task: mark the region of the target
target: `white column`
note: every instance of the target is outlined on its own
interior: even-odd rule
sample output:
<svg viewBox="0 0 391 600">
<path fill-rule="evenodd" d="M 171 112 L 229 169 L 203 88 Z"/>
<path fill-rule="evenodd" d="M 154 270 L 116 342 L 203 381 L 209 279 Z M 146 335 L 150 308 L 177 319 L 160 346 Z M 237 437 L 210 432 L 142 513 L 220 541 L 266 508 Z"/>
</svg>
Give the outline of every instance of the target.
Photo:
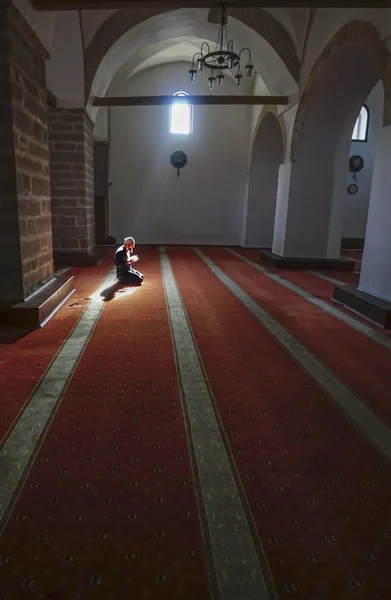
<svg viewBox="0 0 391 600">
<path fill-rule="evenodd" d="M 248 215 L 248 203 L 249 187 L 250 165 L 246 176 L 245 188 L 244 193 L 244 201 L 243 206 L 242 221 L 240 239 L 240 245 L 245 248 L 246 244 L 246 235 Z"/>
<path fill-rule="evenodd" d="M 328 235 L 327 256 L 329 258 L 339 259 L 341 252 L 341 242 L 344 218 L 346 207 L 347 185 L 348 179 L 348 160 L 352 134 L 353 126 L 350 119 L 347 125 L 341 134 L 337 146 L 334 162 L 333 185 Z"/>
<path fill-rule="evenodd" d="M 279 178 L 275 227 L 272 252 L 280 256 L 300 258 L 336 258 L 328 255 L 329 247 L 329 230 L 332 200 L 332 183 L 333 173 L 326 169 L 319 177 L 318 156 L 307 156 L 299 162 L 293 162 L 282 165 L 279 172 Z"/>
<path fill-rule="evenodd" d="M 272 251 L 275 255 L 284 256 L 288 209 L 292 164 L 292 162 L 281 164 L 279 169 L 276 207 L 273 238 Z"/>
<path fill-rule="evenodd" d="M 387 126 L 380 131 L 377 138 L 371 191 L 365 242 L 361 273 L 358 289 L 362 291 L 391 302 L 391 126 Z"/>
</svg>

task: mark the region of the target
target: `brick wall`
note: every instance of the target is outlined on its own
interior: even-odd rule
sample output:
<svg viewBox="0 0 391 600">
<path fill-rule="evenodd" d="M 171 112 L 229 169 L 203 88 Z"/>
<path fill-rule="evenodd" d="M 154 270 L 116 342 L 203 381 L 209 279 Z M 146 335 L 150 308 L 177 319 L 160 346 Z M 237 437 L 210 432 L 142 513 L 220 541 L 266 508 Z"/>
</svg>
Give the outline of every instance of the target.
<svg viewBox="0 0 391 600">
<path fill-rule="evenodd" d="M 0 300 L 21 300 L 52 275 L 53 267 L 50 203 L 49 158 L 48 143 L 45 62 L 48 56 L 36 35 L 12 3 L 9 8 L 0 10 L 0 73 L 2 88 L 0 103 L 2 115 L 0 128 L 1 142 L 1 158 L 0 181 L 1 188 L 0 265 Z"/>
<path fill-rule="evenodd" d="M 94 217 L 94 177 L 92 123 L 83 109 L 66 109 L 49 107 L 49 131 L 50 153 L 51 188 L 53 242 L 54 252 L 76 252 L 91 253 L 95 244 Z"/>
</svg>

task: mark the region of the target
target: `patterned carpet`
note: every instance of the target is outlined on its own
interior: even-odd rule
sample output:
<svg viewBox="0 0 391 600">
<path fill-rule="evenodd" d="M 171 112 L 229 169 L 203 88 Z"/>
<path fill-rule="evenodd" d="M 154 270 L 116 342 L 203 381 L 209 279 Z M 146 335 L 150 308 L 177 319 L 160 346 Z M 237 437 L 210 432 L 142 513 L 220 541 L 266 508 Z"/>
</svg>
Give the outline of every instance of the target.
<svg viewBox="0 0 391 600">
<path fill-rule="evenodd" d="M 77 291 L 45 327 L 11 345 L 0 345 L 0 532 L 0 598 L 5 600 L 34 599 L 108 599 L 255 600 L 296 598 L 302 600 L 384 600 L 391 597 L 391 467 L 390 336 L 342 308 L 334 315 L 310 300 L 330 297 L 333 284 L 310 273 L 279 273 L 285 281 L 296 286 L 295 291 L 256 269 L 256 252 L 238 249 L 166 247 L 138 249 L 140 270 L 146 275 L 143 287 L 113 289 L 114 276 L 110 258 L 95 268 L 74 270 Z M 298 287 L 311 296 L 299 295 Z"/>
<path fill-rule="evenodd" d="M 105 259 L 98 268 L 75 268 L 68 271 L 66 275 L 75 275 L 76 291 L 65 305 L 43 329 L 37 329 L 14 344 L 4 344 L 0 346 L 0 441 L 2 440 L 43 376 L 58 351 L 77 323 L 88 302 L 88 298 L 99 285 L 111 266 L 111 259 Z"/>
</svg>

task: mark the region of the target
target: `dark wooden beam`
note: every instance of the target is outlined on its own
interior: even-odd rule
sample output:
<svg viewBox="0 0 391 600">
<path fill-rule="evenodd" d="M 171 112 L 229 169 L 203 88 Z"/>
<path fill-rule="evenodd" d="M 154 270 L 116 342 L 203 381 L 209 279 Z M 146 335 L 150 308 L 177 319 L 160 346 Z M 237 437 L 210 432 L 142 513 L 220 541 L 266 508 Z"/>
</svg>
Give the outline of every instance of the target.
<svg viewBox="0 0 391 600">
<path fill-rule="evenodd" d="M 289 102 L 287 96 L 245 96 L 239 95 L 235 96 L 209 95 L 197 95 L 193 96 L 187 96 L 185 102 L 194 105 L 210 105 L 214 106 L 227 105 L 287 105 Z M 169 105 L 174 102 L 178 102 L 178 99 L 170 95 L 161 95 L 159 96 L 144 96 L 122 97 L 95 97 L 93 105 L 101 107 L 104 106 L 154 106 Z"/>
<path fill-rule="evenodd" d="M 34 7 L 38 10 L 75 10 L 118 9 L 153 9 L 160 8 L 163 10 L 168 9 L 210 7 L 221 6 L 221 0 L 31 0 Z M 251 7 L 260 5 L 260 0 L 225 0 L 225 3 L 230 6 L 240 6 Z"/>
<path fill-rule="evenodd" d="M 167 9 L 190 8 L 204 8 L 220 6 L 222 0 L 31 0 L 34 7 L 37 11 L 68 10 L 87 10 L 122 9 L 153 9 L 160 8 L 163 10 Z M 329 8 L 390 8 L 390 0 L 326 0 L 282 0 L 266 0 L 263 2 L 260 0 L 224 0 L 227 4 L 233 7 L 249 7 L 288 8 L 295 7 L 318 8 L 327 6 Z"/>
</svg>

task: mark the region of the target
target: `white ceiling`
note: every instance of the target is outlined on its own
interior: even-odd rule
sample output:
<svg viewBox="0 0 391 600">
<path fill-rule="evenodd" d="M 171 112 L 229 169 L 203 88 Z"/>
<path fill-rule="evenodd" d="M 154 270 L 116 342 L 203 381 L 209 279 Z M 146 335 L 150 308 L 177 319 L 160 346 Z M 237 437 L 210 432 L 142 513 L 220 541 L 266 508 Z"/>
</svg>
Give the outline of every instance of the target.
<svg viewBox="0 0 391 600">
<path fill-rule="evenodd" d="M 104 95 L 108 89 L 113 96 L 131 76 L 139 75 L 140 71 L 174 63 L 183 65 L 184 76 L 188 82 L 188 73 L 194 53 L 200 49 L 203 41 L 208 41 L 212 49 L 215 47 L 219 26 L 208 21 L 208 10 L 181 9 L 160 14 L 136 25 L 119 38 L 111 47 L 98 69 L 91 90 L 91 97 Z M 231 84 L 230 93 L 248 95 L 252 93 L 253 83 L 257 79 L 265 94 L 280 95 L 291 95 L 297 92 L 297 84 L 277 53 L 268 42 L 253 30 L 236 19 L 230 19 L 228 26 L 229 37 L 234 40 L 236 50 L 246 46 L 250 48 L 255 69 L 261 80 L 254 74 L 250 81 L 244 76 L 240 89 Z M 215 91 L 223 93 L 224 86 Z M 207 79 L 207 72 L 200 77 Z"/>
<path fill-rule="evenodd" d="M 132 76 L 142 70 L 164 64 L 174 62 L 191 62 L 193 55 L 197 52 L 199 52 L 200 44 L 196 39 L 187 39 L 176 38 L 178 39 L 166 40 L 170 42 L 170 46 L 162 50 L 158 51 L 143 62 L 132 72 Z"/>
<path fill-rule="evenodd" d="M 167 40 L 162 44 L 154 44 L 146 48 L 137 56 L 132 56 L 121 68 L 117 73 L 113 81 L 115 87 L 144 70 L 158 66 L 177 62 L 188 63 L 189 70 L 194 54 L 200 51 L 201 44 L 205 41 L 194 37 L 185 37 L 183 36 Z M 244 76 L 242 82 L 239 93 L 246 95 L 251 94 L 254 81 L 256 77 L 256 72 L 250 80 Z M 232 73 L 224 72 L 225 77 L 231 78 L 233 82 L 236 71 L 234 69 Z M 205 78 L 209 76 L 208 69 L 201 75 L 196 76 Z M 214 50 L 215 42 L 208 41 L 210 47 Z M 188 73 L 184 72 L 184 77 L 188 77 Z"/>
</svg>

